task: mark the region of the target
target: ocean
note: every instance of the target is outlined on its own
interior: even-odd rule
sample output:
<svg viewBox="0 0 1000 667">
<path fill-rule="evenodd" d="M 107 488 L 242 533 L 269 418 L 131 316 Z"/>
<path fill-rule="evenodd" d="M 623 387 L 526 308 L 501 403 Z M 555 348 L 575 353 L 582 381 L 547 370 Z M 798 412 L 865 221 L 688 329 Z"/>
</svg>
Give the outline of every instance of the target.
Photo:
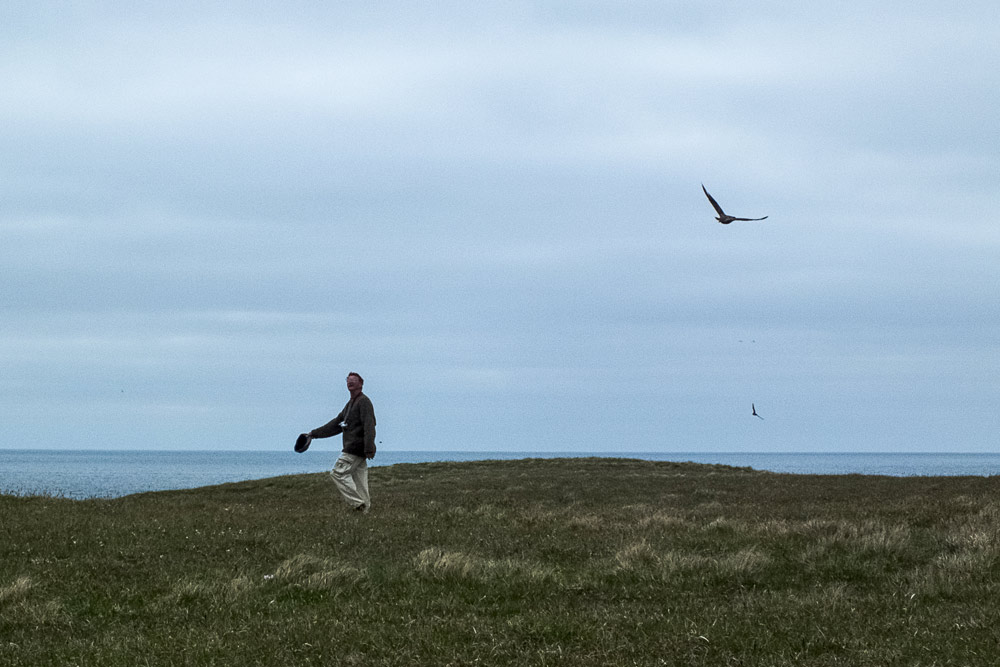
<svg viewBox="0 0 1000 667">
<path fill-rule="evenodd" d="M 289 451 L 132 451 L 0 449 L 0 493 L 11 495 L 48 495 L 77 499 L 118 497 L 143 492 L 192 488 L 282 475 L 325 472 L 333 465 L 337 451 L 308 452 L 300 455 Z M 601 456 L 620 458 L 722 464 L 783 473 L 806 474 L 854 474 L 900 476 L 983 476 L 1000 475 L 1000 454 L 890 453 L 697 453 L 675 452 L 648 453 L 482 452 L 444 451 L 380 451 L 372 466 L 441 461 Z"/>
</svg>

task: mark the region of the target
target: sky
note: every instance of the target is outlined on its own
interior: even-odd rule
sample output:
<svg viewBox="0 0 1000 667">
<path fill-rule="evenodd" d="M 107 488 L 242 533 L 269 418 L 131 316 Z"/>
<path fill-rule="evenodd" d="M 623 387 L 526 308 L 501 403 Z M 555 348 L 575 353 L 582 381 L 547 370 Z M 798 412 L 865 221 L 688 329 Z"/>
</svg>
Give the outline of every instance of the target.
<svg viewBox="0 0 1000 667">
<path fill-rule="evenodd" d="M 1000 10 L 994 2 L 623 2 L 619 0 L 458 2 L 62 2 L 11 0 L 0 16 L 0 448 L 291 450 L 296 434 L 326 423 L 347 403 L 346 374 L 358 371 L 375 406 L 381 449 L 543 452 L 992 452 L 1000 448 L 1000 40 Z M 702 183 L 730 214 L 767 220 L 719 225 Z"/>
</svg>

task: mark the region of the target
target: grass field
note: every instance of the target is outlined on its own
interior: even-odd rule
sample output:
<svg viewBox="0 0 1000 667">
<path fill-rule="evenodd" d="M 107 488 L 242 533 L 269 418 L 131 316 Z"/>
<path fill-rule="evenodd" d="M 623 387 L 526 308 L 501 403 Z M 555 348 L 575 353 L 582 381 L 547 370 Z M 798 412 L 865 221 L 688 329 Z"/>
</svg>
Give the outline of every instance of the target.
<svg viewBox="0 0 1000 667">
<path fill-rule="evenodd" d="M 196 489 L 83 501 L 56 498 L 0 496 L 0 665 L 696 665 L 996 665 L 1000 659 L 1000 478 L 912 478 L 782 475 L 722 466 L 608 459 L 531 459 L 518 461 L 408 464 L 371 468 L 374 509 L 368 516 L 347 511 L 324 474 L 293 476 Z"/>
</svg>

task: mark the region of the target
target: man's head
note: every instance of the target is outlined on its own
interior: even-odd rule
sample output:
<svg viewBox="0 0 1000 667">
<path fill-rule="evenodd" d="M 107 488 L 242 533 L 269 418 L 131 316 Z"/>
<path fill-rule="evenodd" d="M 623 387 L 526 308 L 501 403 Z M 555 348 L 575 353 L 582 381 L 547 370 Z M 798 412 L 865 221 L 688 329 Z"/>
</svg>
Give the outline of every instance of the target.
<svg viewBox="0 0 1000 667">
<path fill-rule="evenodd" d="M 357 372 L 352 372 L 347 375 L 346 381 L 348 390 L 353 394 L 362 390 L 364 380 Z"/>
</svg>

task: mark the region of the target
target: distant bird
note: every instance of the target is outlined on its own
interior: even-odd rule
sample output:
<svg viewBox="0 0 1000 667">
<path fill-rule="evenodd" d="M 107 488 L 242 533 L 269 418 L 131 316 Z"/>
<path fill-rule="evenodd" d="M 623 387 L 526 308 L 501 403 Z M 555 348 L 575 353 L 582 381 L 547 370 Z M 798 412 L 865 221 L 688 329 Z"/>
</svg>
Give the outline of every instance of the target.
<svg viewBox="0 0 1000 667">
<path fill-rule="evenodd" d="M 717 221 L 723 224 L 729 224 L 734 221 L 757 221 L 766 219 L 769 216 L 765 216 L 761 218 L 744 218 L 731 216 L 726 214 L 714 198 L 708 193 L 703 184 L 702 183 L 702 188 L 710 202 L 718 214 Z"/>
<path fill-rule="evenodd" d="M 756 412 L 754 404 L 752 402 L 752 416 L 754 416 L 758 418 L 759 419 L 763 420 L 763 417 L 762 417 L 757 413 Z"/>
</svg>

